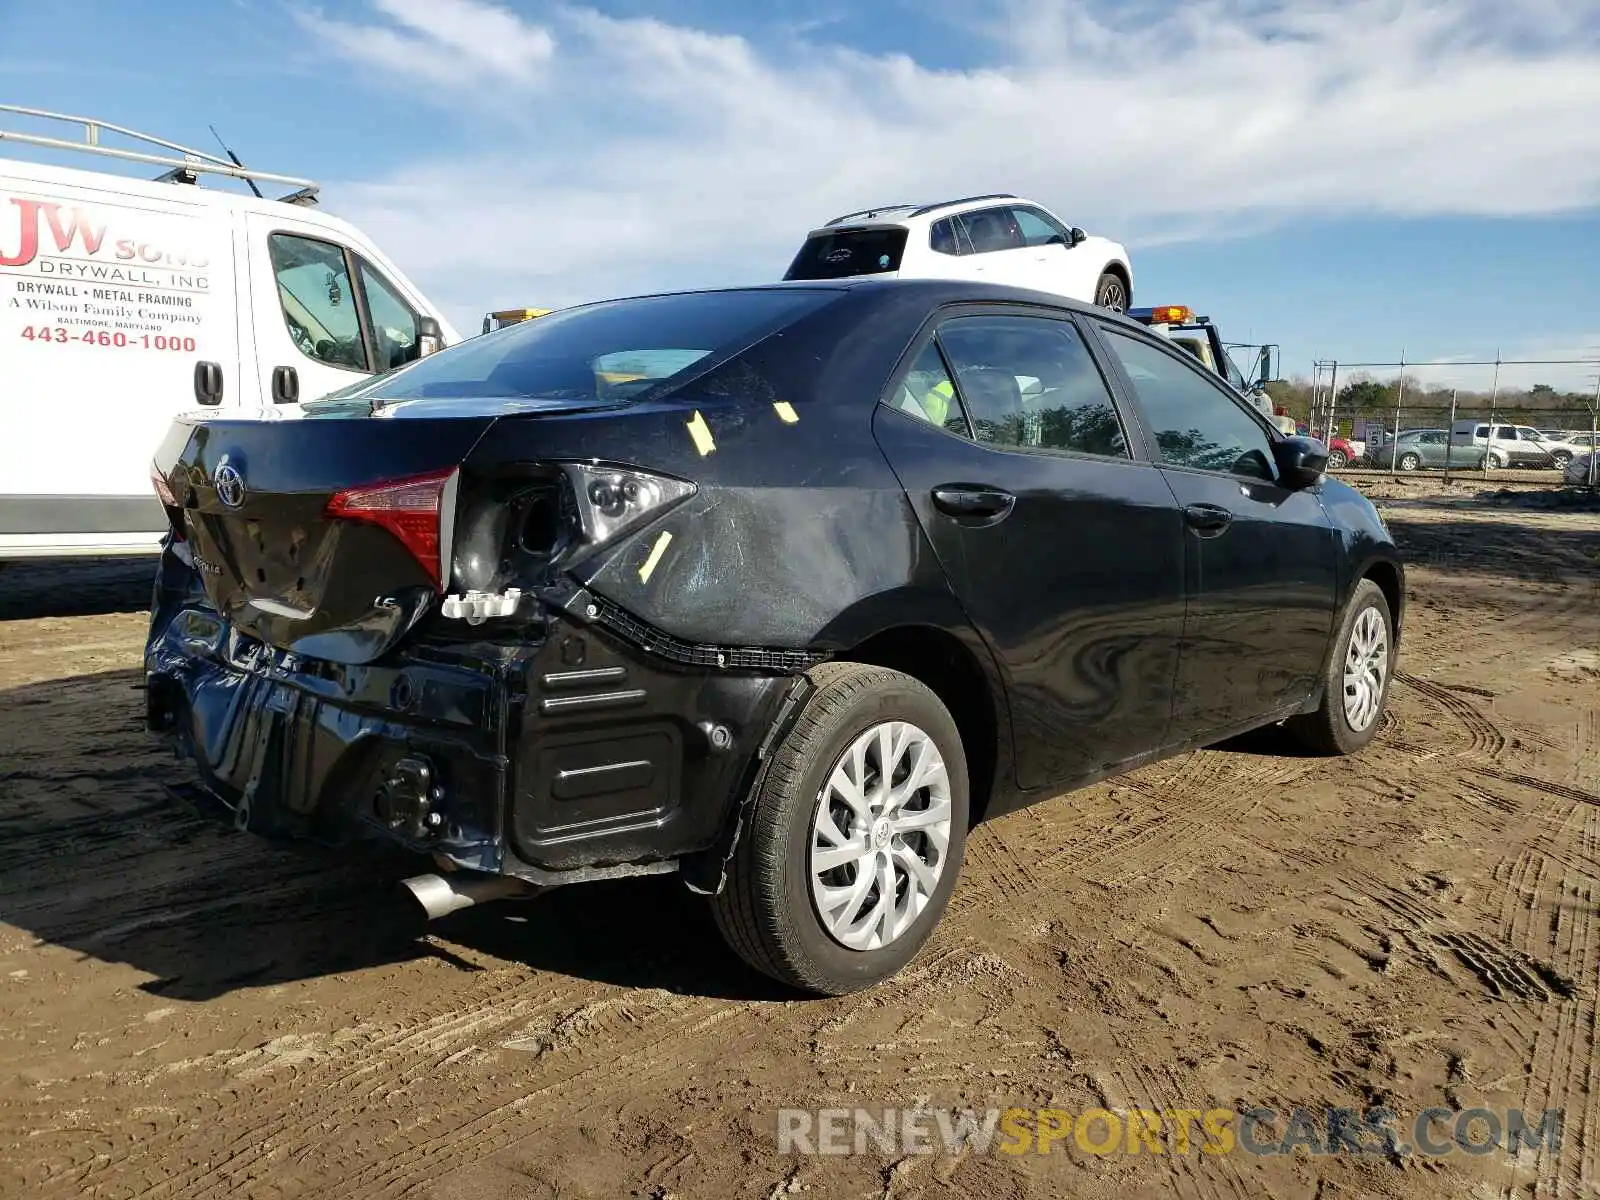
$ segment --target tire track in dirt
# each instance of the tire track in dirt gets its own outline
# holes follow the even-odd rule
[[[1201,1139],[1200,1129],[1193,1129],[1190,1154],[1169,1153],[1158,1156],[1170,1186],[1169,1195],[1179,1200],[1228,1200],[1248,1200],[1253,1194],[1242,1178],[1231,1155],[1207,1155],[1193,1144]],[[1113,1040],[1129,1057],[1121,1068],[1112,1072],[1125,1097],[1143,1099],[1144,1105],[1129,1104],[1162,1114],[1189,1106],[1180,1098],[1189,1095],[1171,1067],[1148,1059],[1148,1050],[1138,1050],[1123,1037],[1113,1032]]]
[[[226,1112],[232,1136],[221,1146],[208,1150],[206,1165],[148,1183],[133,1195],[155,1197],[177,1190],[183,1197],[195,1196],[221,1176],[248,1169],[274,1150],[274,1142],[296,1132],[314,1146],[315,1132],[378,1089],[389,1090],[414,1082],[459,1049],[459,1038],[503,1017],[511,1021],[544,1005],[559,1005],[566,997],[564,989],[534,997],[504,996],[527,982],[522,972],[508,971],[474,978],[465,991],[435,995],[399,1023],[373,1022],[357,1027],[343,1052],[265,1076],[265,1082],[251,1089],[233,1089]],[[200,1118],[220,1108],[221,1099],[202,1097],[188,1120],[162,1135],[131,1142],[116,1151],[101,1154],[92,1166],[51,1182],[87,1192],[109,1175],[138,1169],[140,1164],[175,1157],[193,1159],[178,1152],[187,1137],[210,1135]],[[196,1064],[225,1070],[237,1055],[222,1054],[219,1061]],[[376,1085],[363,1097],[358,1090],[371,1079]]]
[[[1503,754],[1507,744],[1506,734],[1493,720],[1487,717],[1470,701],[1448,686],[1405,672],[1395,672],[1395,679],[1456,720],[1468,734],[1468,747],[1461,752],[1464,756],[1495,760]]]
[[[1558,1154],[1543,1143],[1534,1151],[1534,1196],[1576,1195],[1594,1179],[1595,1148],[1590,1138],[1599,1114],[1594,1048],[1600,1033],[1600,1015],[1596,1008],[1595,981],[1600,975],[1600,931],[1597,927],[1595,872],[1530,851],[1540,862],[1540,877],[1526,897],[1527,920],[1511,928],[1510,944],[1529,955],[1547,955],[1565,975],[1581,984],[1563,1003],[1546,1006],[1528,1055],[1529,1072],[1521,1107],[1530,1115],[1553,1109],[1565,1110],[1564,1137]],[[1561,811],[1558,840],[1579,842],[1579,858],[1594,862],[1592,855],[1600,851],[1600,810],[1571,802]],[[1513,1161],[1521,1163],[1525,1149],[1519,1147]],[[1575,1121],[1573,1100],[1579,1097]]]
[[[481,1160],[513,1142],[533,1136],[555,1124],[572,1125],[593,1110],[619,1108],[644,1085],[680,1074],[703,1049],[695,1040],[716,1030],[718,1058],[737,1059],[739,1047],[768,1045],[776,1027],[793,1019],[786,1006],[724,1001],[707,1014],[703,1002],[673,996],[685,1009],[663,1038],[660,1025],[644,1022],[635,1027],[619,1053],[615,1037],[573,1050],[580,1056],[572,1071],[532,1089],[502,1089],[490,1105],[389,1158],[346,1174],[337,1188],[325,1192],[323,1200],[365,1200],[404,1195],[462,1165]],[[863,1001],[865,1010],[902,1007],[931,992],[933,1003],[957,981],[975,974],[993,974],[998,960],[966,945],[939,948],[926,960],[884,984]]]

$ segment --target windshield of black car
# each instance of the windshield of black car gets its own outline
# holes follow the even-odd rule
[[[622,401],[670,386],[697,368],[739,351],[840,296],[840,292],[824,289],[774,289],[697,292],[602,302],[556,312],[465,341],[338,395],[342,400],[384,401],[439,397]]]

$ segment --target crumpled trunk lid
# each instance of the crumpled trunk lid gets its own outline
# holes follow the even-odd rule
[[[328,501],[344,489],[450,471],[458,465],[497,417],[468,409],[461,416],[390,418],[361,405],[316,411],[300,408],[272,410],[261,419],[210,419],[198,414],[176,422],[154,464],[182,511],[174,514],[210,603],[235,627],[267,643],[298,654],[345,663],[369,662],[385,652],[415,623],[436,593],[436,583],[421,560],[389,529],[370,523],[327,516]],[[441,497],[441,530],[449,530],[449,485]]]

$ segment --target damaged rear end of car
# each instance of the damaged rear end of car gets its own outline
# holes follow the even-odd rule
[[[739,623],[671,629],[645,601],[674,535],[663,519],[714,505],[695,469],[710,454],[695,394],[752,375],[739,353],[834,298],[825,290],[792,289],[740,300],[741,316],[711,320],[666,296],[651,337],[631,339],[592,314],[563,333],[571,312],[500,332],[329,398],[242,421],[189,416],[174,423],[151,471],[171,524],[155,587],[146,661],[149,724],[195,763],[204,794],[244,829],[333,840],[372,836],[432,857],[444,872],[407,882],[430,916],[521,890],[613,876],[682,870],[691,884],[715,888],[738,802],[761,767],[762,749],[805,687],[803,672],[827,656],[799,645],[741,641]]]

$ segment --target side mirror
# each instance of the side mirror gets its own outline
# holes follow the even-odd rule
[[[418,318],[417,333],[418,357],[426,357],[442,348],[442,331],[437,319],[431,316],[422,316]]]
[[[1075,247],[1087,240],[1088,235],[1082,228],[1074,226],[1070,228],[1071,246]]]
[[[1300,490],[1314,486],[1324,478],[1328,462],[1328,449],[1324,443],[1312,438],[1298,435],[1283,438],[1273,443],[1273,451],[1282,484],[1291,490]]]

